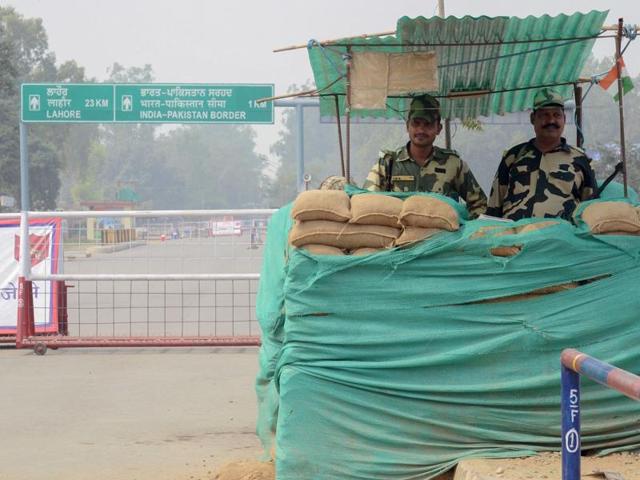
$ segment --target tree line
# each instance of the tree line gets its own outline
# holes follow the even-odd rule
[[[197,125],[169,128],[146,124],[29,124],[29,144],[31,208],[35,210],[52,210],[56,208],[78,208],[83,201],[115,200],[118,193],[124,187],[135,192],[140,199],[142,208],[165,209],[238,208],[260,207],[266,204],[264,169],[268,160],[255,152],[256,132],[248,125]],[[72,61],[57,65],[55,53],[49,49],[47,34],[41,19],[24,17],[11,7],[0,7],[0,173],[0,193],[20,199],[19,143],[20,83],[49,83],[96,83],[96,79],[87,76],[83,67]],[[116,63],[109,68],[107,83],[149,83],[155,81],[151,65],[128,68]]]

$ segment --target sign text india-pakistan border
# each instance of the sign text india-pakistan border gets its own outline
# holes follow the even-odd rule
[[[112,122],[135,123],[274,123],[273,103],[269,102],[257,103],[258,99],[272,97],[274,89],[272,84],[22,84],[21,110],[23,122],[58,122],[73,123],[94,122],[107,123]]]

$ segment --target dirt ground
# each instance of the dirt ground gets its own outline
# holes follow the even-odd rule
[[[454,480],[558,480],[562,479],[561,468],[561,457],[559,453],[545,453],[532,457],[508,459],[472,459],[461,462],[456,469]],[[588,480],[640,480],[640,456],[636,453],[622,453],[601,457],[582,457],[581,466],[581,478]]]
[[[475,459],[462,461],[455,470],[440,476],[436,480],[557,480],[561,479],[561,458],[559,453],[544,453],[537,456],[524,458],[502,459]],[[640,455],[633,453],[621,453],[602,457],[583,457],[581,464],[581,477],[585,479],[598,480],[640,480]],[[275,480],[274,464],[248,460],[233,462],[221,467],[217,472],[214,480]]]
[[[50,351],[44,356],[0,347],[0,480],[208,480],[213,478],[218,467],[234,460],[259,458],[262,450],[255,434],[256,402],[253,386],[257,367],[257,348],[221,349],[209,348],[163,349],[74,349]]]

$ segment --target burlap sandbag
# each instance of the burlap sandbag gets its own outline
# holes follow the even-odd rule
[[[542,288],[534,291],[533,293],[540,295],[545,295],[573,289],[577,288],[580,285],[576,282],[568,282],[568,283],[557,285]]]
[[[598,202],[590,205],[585,208],[582,213],[582,219],[589,227],[592,233],[625,232],[635,234],[640,232],[640,221],[636,208],[625,202]]]
[[[580,285],[576,282],[570,282],[568,283],[541,288],[527,293],[514,295],[487,300],[484,300],[476,303],[499,303],[519,301],[535,299],[539,298],[543,296],[573,289]]]
[[[386,249],[377,248],[365,247],[363,248],[359,248],[352,251],[351,250],[351,255],[356,256],[361,256],[374,254]]]
[[[492,237],[499,237],[507,235],[522,234],[547,228],[560,223],[561,222],[550,220],[552,221],[543,221],[515,227],[506,227],[503,225],[489,225],[480,228],[470,236],[470,239],[475,239],[489,236]]]
[[[607,231],[609,232],[604,232],[600,234],[603,235],[617,235],[632,236],[636,236],[640,235],[640,232],[631,232],[611,231]]]
[[[380,194],[359,194],[351,197],[351,223],[367,225],[382,225],[394,227],[398,227],[399,217],[403,207],[403,201],[398,198]]]
[[[428,238],[438,233],[444,232],[443,230],[438,228],[431,228],[413,227],[407,226],[402,233],[395,243],[396,246],[403,246],[419,242]]]
[[[487,236],[496,237],[502,236],[509,235],[516,233],[515,229],[510,227],[506,227],[503,225],[488,225],[480,228],[470,236],[470,239],[475,239]]]
[[[529,232],[543,229],[548,228],[552,226],[557,225],[561,222],[557,221],[551,220],[549,221],[545,221],[532,223],[514,228],[515,234],[521,234]]]
[[[328,220],[338,222],[347,222],[351,217],[349,196],[343,190],[311,190],[300,193],[294,202],[291,214],[294,219],[301,221]]]
[[[345,252],[339,248],[327,245],[313,244],[309,244],[302,247],[306,250],[315,255],[345,255]]]
[[[310,221],[308,222],[297,222],[292,228],[289,234],[289,242],[296,247],[300,247],[311,244],[319,244],[333,246],[338,248],[352,250],[364,247],[381,248],[389,248],[400,234],[400,229],[384,226],[350,224],[328,221]]]
[[[443,201],[433,197],[418,195],[414,195],[404,200],[403,207],[400,217],[400,221],[404,226],[408,226],[428,228],[438,228],[450,231],[454,231],[459,229],[459,223],[458,214],[452,206]]]
[[[522,247],[519,245],[512,245],[510,246],[500,246],[491,248],[490,251],[491,255],[495,256],[504,257],[509,257],[513,256],[517,254],[521,251]]]

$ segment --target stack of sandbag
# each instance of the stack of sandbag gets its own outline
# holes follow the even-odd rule
[[[296,222],[289,235],[289,242],[296,247],[302,247],[314,254],[340,255],[347,253],[354,255],[366,255],[395,246],[405,246],[419,242],[439,232],[458,230],[460,226],[457,211],[446,202],[433,197],[418,195],[410,197],[405,200],[391,196],[371,193],[356,194],[350,198],[343,190],[314,190],[301,193],[293,204],[292,215]]]
[[[289,234],[289,242],[296,247],[303,247],[316,254],[344,254],[348,251],[357,251],[363,248],[371,248],[375,249],[390,248],[399,234],[400,230],[395,220],[395,226],[366,223],[359,221],[352,221],[351,203],[349,197],[343,190],[312,190],[301,193],[295,201],[292,210],[292,216],[296,221]],[[358,203],[356,200],[356,212]]]
[[[404,200],[400,214],[399,221],[403,228],[403,232],[396,242],[396,246],[404,246],[419,242],[436,234],[443,231],[457,231],[460,227],[458,215],[454,207],[446,202],[434,197],[419,195],[415,195]]]
[[[606,201],[604,202],[596,202],[589,205],[582,211],[581,215],[582,219],[589,227],[592,233],[596,234],[619,235],[640,235],[640,213],[637,207],[625,202]]]

